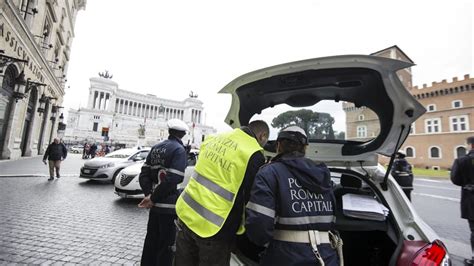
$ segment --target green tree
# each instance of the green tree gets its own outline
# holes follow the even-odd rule
[[[327,113],[321,113],[306,109],[300,109],[300,110],[284,112],[273,119],[271,125],[275,128],[283,129],[289,126],[294,125],[298,126],[305,130],[309,138],[318,139],[335,139],[334,129],[333,131],[334,118]]]

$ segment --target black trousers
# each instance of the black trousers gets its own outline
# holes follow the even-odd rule
[[[150,210],[146,236],[143,249],[141,261],[141,265],[151,265],[149,266],[158,265],[171,266],[173,259],[173,252],[172,247],[174,246],[176,235],[176,228],[174,222],[176,215],[158,213],[157,208],[151,208]]]
[[[472,256],[474,259],[474,220],[468,220],[469,225],[471,233],[470,240],[471,244]]]
[[[219,239],[215,237],[203,238],[194,233],[193,231],[188,228],[181,222],[179,222],[179,227],[176,240],[176,249],[175,266],[226,266],[230,265],[231,251],[234,243],[232,239],[228,240],[224,239]]]

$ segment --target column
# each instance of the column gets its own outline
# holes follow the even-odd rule
[[[92,109],[96,109],[98,97],[98,92],[96,91],[94,91],[93,102]]]
[[[95,92],[96,91],[90,90],[88,101],[87,105],[88,109],[93,109],[94,102]]]

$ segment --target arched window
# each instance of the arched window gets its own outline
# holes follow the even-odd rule
[[[467,151],[465,147],[463,146],[458,146],[455,151],[455,158],[458,158],[462,156],[466,155]]]
[[[410,158],[414,158],[415,156],[415,149],[412,147],[406,147],[405,151],[406,155],[406,157]]]
[[[429,148],[429,157],[433,159],[437,159],[442,158],[441,153],[441,149],[438,147],[434,146]]]

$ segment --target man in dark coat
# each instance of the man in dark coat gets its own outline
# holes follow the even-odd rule
[[[49,162],[49,168],[50,178],[47,180],[53,180],[54,178],[54,169],[56,169],[56,177],[60,179],[60,167],[61,161],[65,159],[67,155],[67,149],[64,144],[60,142],[59,138],[55,138],[53,142],[47,148],[44,154],[43,159],[43,161],[46,165],[46,160],[50,161]]]
[[[396,153],[396,157],[393,164],[391,173],[408,198],[411,201],[411,192],[413,189],[413,179],[412,167],[405,158],[406,156],[404,152],[401,150]]]
[[[138,207],[150,209],[146,235],[141,260],[141,265],[149,265],[172,266],[173,252],[176,233],[174,221],[176,218],[175,203],[179,195],[177,185],[183,181],[185,169],[187,165],[187,159],[186,152],[181,139],[185,136],[189,128],[182,120],[176,119],[170,119],[168,122],[169,135],[168,139],[154,145],[148,155],[139,175],[139,183],[144,193],[145,197]]]
[[[462,187],[461,192],[461,217],[468,220],[469,226],[471,231],[471,235],[470,239],[471,243],[471,248],[474,255],[474,136],[467,138],[467,142],[470,148],[469,154],[460,157],[455,160],[452,166],[451,173],[451,179],[454,184]],[[474,256],[470,259],[465,259],[465,265],[474,265]]]
[[[342,243],[334,233],[335,223],[335,216],[334,212],[335,202],[329,171],[325,164],[319,164],[305,157],[305,153],[308,143],[308,139],[304,130],[296,126],[290,126],[279,133],[277,139],[277,156],[268,164],[260,168],[256,176],[249,201],[246,207],[247,212],[246,226],[248,238],[259,246],[265,246],[266,250],[260,260],[260,265],[301,265],[323,265],[330,266],[339,265],[338,253],[342,251]]]

